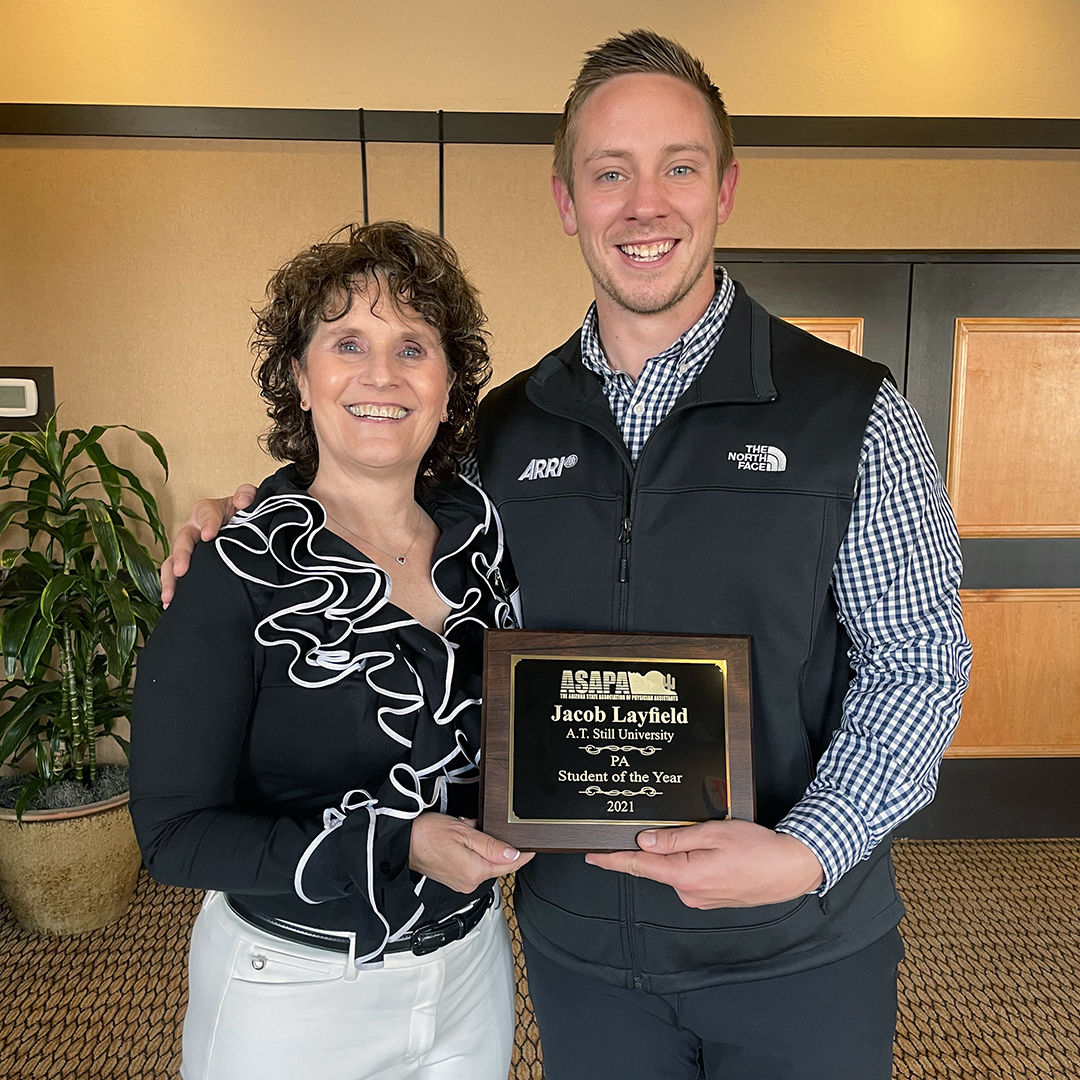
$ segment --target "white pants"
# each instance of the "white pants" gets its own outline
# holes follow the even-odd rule
[[[355,978],[346,980],[347,955],[288,942],[248,924],[232,911],[221,893],[209,893],[193,928],[189,962],[189,1003],[183,1030],[182,1080],[507,1080],[513,1037],[515,989],[508,929],[498,901],[467,936],[421,958],[408,952],[388,955],[383,969],[358,971]]]

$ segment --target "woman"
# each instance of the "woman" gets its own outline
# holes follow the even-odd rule
[[[160,882],[211,890],[193,929],[181,1075],[187,1080],[416,1078],[505,1078],[512,1038],[514,988],[507,932],[491,879],[530,859],[475,829],[481,650],[484,627],[512,624],[513,614],[499,568],[504,555],[500,523],[482,491],[454,474],[470,446],[477,395],[491,373],[478,298],[446,241],[399,222],[350,228],[292,259],[271,280],[255,333],[256,373],[273,425],[266,441],[271,455],[292,463],[264,481],[253,504],[200,551],[140,659],[133,728],[131,812],[147,866]]]

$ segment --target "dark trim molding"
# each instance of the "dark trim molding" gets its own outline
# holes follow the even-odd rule
[[[1073,249],[1037,250],[906,250],[800,249],[715,249],[714,261],[718,266],[733,263],[885,263],[919,264],[926,263],[1005,264],[1022,263],[1080,263],[1080,251]]]
[[[1027,118],[917,117],[745,116],[732,118],[736,146],[963,148],[1080,149],[1080,119]]]
[[[255,139],[274,139],[308,141],[360,141],[360,111],[286,109],[219,108],[156,106],[26,104],[0,104],[0,133],[19,135],[106,136]]]
[[[1080,589],[1080,538],[966,538],[961,539],[964,566],[961,589]]]
[[[293,140],[308,141],[362,141],[360,113],[368,142],[392,142],[550,144],[559,119],[556,113],[442,112],[442,141],[439,111],[273,109],[170,106],[0,103],[0,135],[124,136]],[[740,116],[731,118],[738,146],[811,147],[1080,149],[1080,119],[1039,118]]]
[[[926,839],[1080,838],[1080,757],[1057,758],[947,758],[942,762],[936,797],[932,803],[896,829],[896,836]]]

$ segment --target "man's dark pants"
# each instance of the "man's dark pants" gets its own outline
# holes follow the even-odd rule
[[[546,1080],[866,1080],[890,1080],[897,1009],[897,965],[904,955],[900,934],[895,930],[852,957],[794,975],[761,981],[733,983],[679,994],[657,994],[618,988],[568,970],[524,943],[529,987],[540,1030]]]

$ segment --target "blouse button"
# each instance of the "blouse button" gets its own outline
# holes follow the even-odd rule
[[[251,963],[252,968],[257,971],[263,970],[266,962],[264,956],[257,955],[252,958]]]

